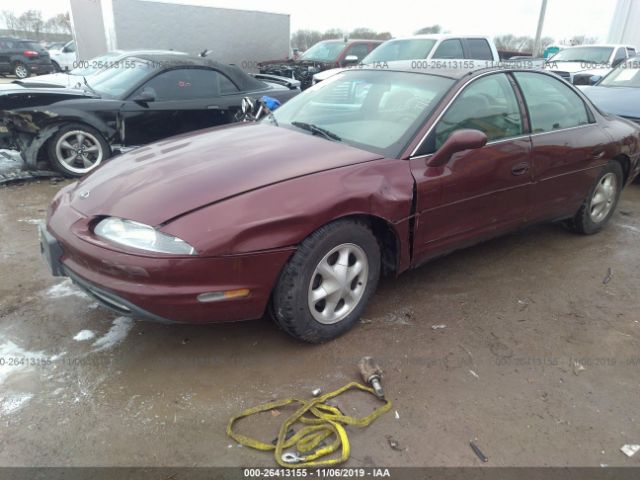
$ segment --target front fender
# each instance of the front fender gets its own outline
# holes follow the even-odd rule
[[[230,198],[184,215],[163,226],[162,231],[179,237],[195,247],[201,256],[232,255],[295,246],[320,227],[337,219],[354,215],[366,215],[382,219],[394,230],[400,245],[400,266],[407,264],[409,256],[409,223],[413,193],[413,179],[407,161],[384,159],[326,171],[292,179]]]

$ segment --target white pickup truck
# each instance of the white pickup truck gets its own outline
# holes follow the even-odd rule
[[[491,37],[468,35],[440,34],[425,34],[388,40],[374,50],[361,61],[361,66],[385,64],[389,62],[404,61],[411,61],[420,62],[415,68],[451,68],[456,61],[473,61],[478,63],[477,67],[488,66],[500,62],[498,51]],[[345,69],[337,68],[320,72],[313,76],[313,85]]]

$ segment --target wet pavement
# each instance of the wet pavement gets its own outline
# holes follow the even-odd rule
[[[327,392],[357,378],[356,362],[363,354],[377,357],[386,372],[384,385],[395,406],[367,429],[348,428],[353,447],[349,466],[469,466],[481,463],[468,445],[474,438],[493,466],[580,465],[640,466],[640,453],[629,459],[619,451],[623,444],[640,443],[640,312],[637,286],[640,282],[640,185],[633,185],[625,192],[611,225],[603,233],[588,237],[573,235],[557,225],[542,225],[450,255],[393,280],[384,280],[360,324],[342,338],[318,347],[295,342],[267,320],[207,326],[161,325],[118,316],[105,310],[64,279],[51,277],[39,256],[36,225],[45,215],[47,204],[62,184],[40,181],[0,189],[0,465],[81,466],[164,466],[275,465],[272,456],[235,445],[224,433],[228,417],[244,408],[280,397],[308,397],[316,386]],[[266,416],[240,424],[240,431],[272,440],[283,417]],[[372,406],[360,396],[343,399],[341,406],[347,413],[366,412]],[[390,447],[388,435],[398,442],[399,451]]]

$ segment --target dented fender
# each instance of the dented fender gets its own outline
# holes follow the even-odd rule
[[[407,161],[401,160],[383,159],[375,161],[338,168],[288,180],[231,198],[186,214],[163,226],[162,231],[179,237],[195,247],[201,256],[235,255],[295,246],[320,227],[338,219],[351,216],[368,216],[384,221],[395,234],[398,248],[396,263],[399,272],[409,267],[413,190],[414,181]]]

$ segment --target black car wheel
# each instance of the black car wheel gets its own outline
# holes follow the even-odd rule
[[[376,288],[380,273],[380,249],[375,236],[366,224],[357,221],[341,220],[324,226],[306,238],[284,268],[273,295],[272,312],[276,323],[288,333],[301,340],[312,343],[320,343],[334,338],[348,331],[360,317]]]
[[[29,77],[29,70],[26,65],[20,62],[15,62],[13,70],[13,74],[19,79],[24,79],[28,77]]]
[[[48,147],[49,158],[53,166],[64,175],[72,177],[80,177],[92,171],[109,158],[111,153],[109,146],[100,133],[88,126],[79,124],[69,124],[62,127],[49,142]]]
[[[584,234],[592,234],[598,232],[607,224],[614,212],[623,186],[623,172],[620,163],[612,161],[603,168],[593,185],[588,195],[580,209],[572,219],[567,222],[568,227],[574,232]]]

